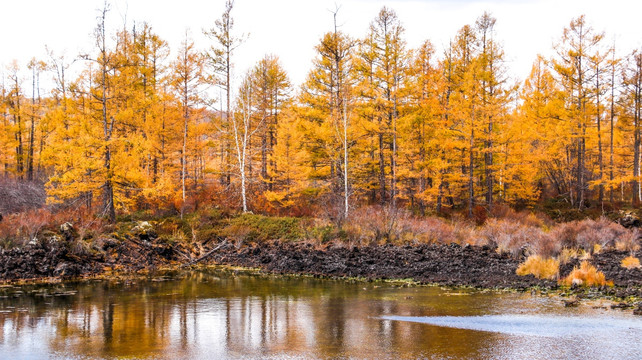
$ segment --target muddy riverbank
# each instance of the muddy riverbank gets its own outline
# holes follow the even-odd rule
[[[349,246],[343,243],[331,242],[320,246],[305,242],[273,241],[250,243],[239,246],[226,242],[209,245],[213,252],[203,251],[199,254],[188,251],[185,247],[156,242],[131,239],[122,241],[105,241],[91,248],[78,248],[65,243],[29,245],[23,248],[0,251],[0,281],[53,278],[74,278],[104,274],[114,271],[133,272],[192,265],[196,263],[226,265],[256,268],[272,273],[309,275],[326,277],[374,279],[408,279],[420,283],[427,283],[451,286],[469,286],[481,288],[504,288],[522,290],[536,288],[548,290],[559,290],[557,281],[537,279],[532,276],[517,276],[516,269],[524,259],[507,253],[498,253],[494,248],[487,246],[461,246],[457,244],[442,244]],[[593,255],[590,261],[616,286],[587,289],[578,288],[569,290],[572,294],[591,297],[603,296],[628,297],[642,298],[642,269],[625,269],[620,266],[620,261],[630,253],[621,251],[608,250]],[[576,258],[560,267],[560,276],[565,276],[580,262]]]

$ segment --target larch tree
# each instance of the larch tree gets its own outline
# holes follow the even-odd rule
[[[234,0],[226,0],[225,5],[225,9],[220,18],[215,21],[215,26],[204,33],[215,42],[206,55],[208,60],[207,64],[211,72],[211,82],[225,92],[225,113],[221,115],[221,127],[222,133],[220,145],[221,147],[220,152],[221,180],[225,185],[230,185],[230,175],[229,171],[231,151],[231,142],[230,137],[232,129],[230,127],[231,122],[232,78],[233,63],[232,59],[234,51],[243,43],[243,36],[236,36],[233,34],[234,20],[231,15],[234,5]]]
[[[633,163],[631,178],[631,197],[633,206],[638,206],[642,200],[640,181],[641,177],[641,168],[640,161],[642,140],[641,136],[642,106],[642,51],[635,50],[631,55],[627,65],[624,71],[624,77],[625,95],[626,116],[630,122],[633,139],[632,149]]]
[[[45,70],[46,65],[43,61],[38,61],[33,57],[28,64],[28,68],[32,71],[32,88],[31,105],[29,111],[30,124],[29,135],[29,148],[26,161],[26,168],[27,180],[34,180],[34,159],[35,153],[34,149],[36,144],[36,130],[37,128],[36,124],[40,119],[40,96],[39,77],[41,72]],[[39,95],[36,97],[36,93]]]
[[[476,96],[480,93],[479,88],[480,64],[477,51],[478,42],[474,30],[471,26],[467,25],[460,29],[453,42],[451,61],[447,66],[452,68],[452,75],[450,79],[453,89],[450,102],[449,113],[460,132],[460,139],[459,148],[462,155],[461,171],[462,175],[467,177],[467,195],[468,215],[472,217],[475,204],[475,175],[477,148],[478,141],[477,137],[483,130],[483,124],[479,120],[479,102]]]
[[[591,91],[593,99],[593,111],[595,119],[597,140],[598,160],[598,170],[597,179],[592,183],[598,187],[598,200],[603,212],[604,210],[604,168],[602,131],[603,113],[606,107],[602,107],[603,97],[607,91],[606,82],[607,59],[609,55],[610,49],[601,53],[598,49],[589,57],[590,65],[593,69],[594,74],[593,79],[593,85]]]
[[[405,48],[405,41],[403,37],[405,30],[394,10],[383,7],[370,25],[369,33],[364,40],[359,55],[363,64],[358,68],[361,72],[358,76],[364,82],[359,87],[366,88],[363,92],[373,98],[373,117],[375,121],[372,128],[376,129],[378,140],[380,202],[385,203],[387,194],[385,190],[386,176],[386,163],[388,163],[390,190],[389,200],[392,207],[396,206],[397,188],[398,136],[397,129],[403,98],[403,81],[408,63],[408,53]],[[387,153],[389,161],[385,159]]]
[[[479,79],[480,83],[479,90],[479,114],[484,124],[482,132],[483,144],[486,207],[491,210],[497,181],[495,172],[500,165],[493,155],[497,151],[495,140],[498,132],[497,125],[502,121],[502,117],[508,104],[511,100],[511,90],[507,85],[507,80],[503,50],[496,38],[495,29],[496,19],[486,12],[476,20],[475,27],[479,44]]]
[[[116,120],[115,116],[111,114],[110,103],[112,100],[110,91],[113,91],[110,84],[109,73],[114,70],[115,66],[114,55],[107,46],[106,16],[109,9],[106,5],[101,11],[98,20],[98,24],[95,30],[95,41],[97,52],[96,58],[92,60],[98,65],[98,76],[95,83],[95,87],[92,91],[92,96],[99,102],[100,108],[100,121],[102,125],[103,141],[103,161],[102,170],[104,181],[102,188],[103,213],[112,223],[116,220],[114,197],[114,181],[112,162],[112,140]]]
[[[300,100],[306,123],[303,127],[307,133],[307,146],[311,154],[312,177],[324,181],[325,195],[330,197],[331,206],[325,208],[333,210],[331,215],[339,224],[348,216],[350,187],[349,180],[349,147],[350,127],[348,114],[351,91],[352,50],[355,44],[351,38],[336,29],[325,34],[316,48],[317,56],[313,61],[313,68],[309,73],[302,89]],[[343,194],[341,201],[335,198],[335,194]]]
[[[273,149],[273,160],[275,165],[271,174],[273,189],[264,192],[265,198],[279,209],[285,209],[289,210],[299,205],[303,194],[307,188],[311,170],[308,164],[310,163],[309,154],[305,145],[306,139],[306,132],[302,130],[302,123],[306,121],[300,114],[301,110],[291,103],[283,110],[277,124],[275,145]]]
[[[410,62],[405,86],[408,90],[408,109],[400,120],[400,167],[404,168],[399,178],[405,179],[405,194],[401,196],[409,198],[411,207],[417,207],[421,214],[425,214],[429,202],[435,202],[444,181],[444,164],[441,149],[445,148],[449,139],[442,122],[443,118],[443,108],[439,98],[444,86],[443,76],[434,57],[435,50],[431,42],[425,41],[415,52]]]
[[[594,54],[604,36],[602,33],[596,33],[591,26],[587,24],[584,15],[571,21],[569,27],[565,28],[560,43],[556,45],[557,57],[553,59],[553,67],[557,74],[558,80],[565,91],[568,122],[575,124],[569,130],[575,143],[572,152],[572,156],[575,160],[575,176],[573,190],[570,195],[572,204],[580,209],[584,209],[587,196],[586,192],[588,182],[586,150],[587,132],[590,120],[590,109],[592,105],[590,94],[595,73],[591,66],[590,59]]]
[[[521,103],[513,125],[514,129],[509,129],[505,142],[506,151],[516,146],[527,151],[520,152],[523,157],[514,162],[508,162],[502,170],[507,172],[501,177],[509,184],[502,187],[502,196],[508,200],[521,198],[530,203],[537,199],[539,190],[531,184],[538,179],[543,178],[547,179],[554,189],[556,195],[567,194],[572,186],[572,180],[569,174],[565,171],[568,167],[566,152],[568,145],[567,137],[558,119],[563,116],[564,100],[562,91],[558,88],[554,78],[550,71],[544,58],[538,55],[532,67],[529,77],[525,80],[520,92]],[[511,190],[511,183],[517,180],[521,184],[512,188],[522,188],[522,193],[517,193]],[[511,178],[511,174],[525,174],[517,178]],[[537,170],[537,174],[532,174],[532,170]],[[516,169],[511,171],[511,166]]]
[[[182,141],[180,165],[181,165],[180,177],[181,187],[181,216],[183,216],[187,196],[186,183],[188,168],[188,154],[189,126],[192,121],[192,108],[200,101],[202,84],[203,58],[201,54],[195,50],[193,41],[186,35],[178,54],[177,58],[172,64],[172,68],[174,76],[173,83],[180,101],[183,124],[182,129]]]
[[[256,100],[256,112],[266,119],[265,120],[262,127],[257,134],[260,139],[260,143],[255,144],[259,149],[256,154],[259,156],[260,172],[261,181],[265,190],[273,190],[274,173],[276,172],[276,164],[274,156],[274,148],[277,142],[277,134],[278,124],[281,113],[290,100],[289,96],[291,85],[286,72],[280,64],[278,57],[271,55],[267,55],[257,63],[250,74]]]
[[[620,70],[621,59],[616,58],[616,48],[614,43],[610,49],[611,57],[608,61],[607,69],[608,73],[607,78],[608,76],[609,110],[609,179],[608,183],[609,197],[610,204],[614,202],[615,174],[614,150],[615,134],[616,104],[616,89],[618,85],[616,75]]]
[[[0,93],[0,114],[1,118],[0,129],[0,164],[3,168],[3,175],[6,179],[9,175],[10,147],[10,132],[11,134],[10,128],[7,101],[7,92],[4,73],[2,73]]]

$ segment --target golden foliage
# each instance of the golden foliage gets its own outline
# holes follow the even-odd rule
[[[462,26],[442,55],[429,41],[409,50],[402,21],[392,9],[383,8],[362,40],[340,31],[325,33],[320,39],[307,78],[296,96],[277,55],[266,55],[248,73],[252,136],[247,139],[243,165],[235,163],[230,120],[235,110],[225,105],[219,87],[233,94],[231,80],[224,80],[223,52],[210,53],[208,69],[204,55],[187,37],[174,61],[168,59],[170,46],[146,24],[136,33],[124,29],[107,35],[119,46],[96,48],[74,78],[64,78],[64,58],[52,57],[49,68],[56,70],[55,87],[41,99],[29,98],[16,62],[0,87],[0,159],[5,177],[29,178],[29,164],[35,166],[36,178],[46,181],[49,203],[82,201],[95,210],[107,203],[123,211],[165,206],[181,208],[205,187],[215,183],[233,193],[240,187],[245,173],[255,212],[263,202],[273,212],[320,207],[328,212],[342,196],[349,197],[351,207],[367,203],[405,207],[416,213],[447,212],[478,204],[479,216],[502,203],[527,207],[559,195],[578,209],[595,201],[598,193],[617,191],[631,199],[636,181],[630,169],[635,131],[635,84],[631,83],[642,67],[621,63],[624,85],[615,102],[618,121],[612,124],[613,164],[599,163],[599,142],[610,117],[593,116],[606,109],[607,97],[589,96],[578,109],[579,94],[602,94],[610,84],[590,83],[588,79],[597,78],[593,69],[580,80],[572,54],[591,62],[605,75],[616,68],[600,54],[602,36],[574,38],[575,32],[590,28],[583,17],[573,21],[558,45],[560,59],[537,58],[524,84],[510,84],[503,48],[493,35],[495,19],[484,13],[475,24]],[[604,220],[596,224],[578,223],[567,226],[562,247],[580,247],[591,253],[613,245],[635,251],[638,238]],[[534,242],[540,255],[549,256],[559,250],[549,237],[539,234]],[[576,204],[578,197],[571,189],[586,189],[586,204]],[[527,236],[513,237],[502,242],[529,242]],[[605,166],[612,170],[608,180],[599,172]]]
[[[558,260],[551,258],[544,258],[537,255],[533,255],[528,257],[524,263],[520,264],[516,271],[517,275],[524,276],[531,274],[540,279],[555,279],[558,275],[560,262]]]
[[[621,265],[622,267],[628,269],[640,268],[640,260],[637,258],[633,256],[629,256],[623,259],[622,258]]]
[[[568,276],[561,280],[561,283],[568,286],[577,285],[589,287],[594,286],[603,286],[607,285],[610,286],[614,285],[612,281],[606,281],[604,273],[603,273],[596,268],[587,261],[582,261],[579,268],[575,267]]]

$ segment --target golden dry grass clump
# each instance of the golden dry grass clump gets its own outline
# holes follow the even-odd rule
[[[592,265],[587,261],[583,261],[578,268],[574,268],[568,276],[561,280],[562,284],[569,286],[573,285],[588,286],[586,287],[595,286],[602,286],[606,285],[610,286],[614,285],[612,281],[606,281],[604,273],[600,272]]]
[[[523,276],[531,274],[540,279],[554,279],[557,277],[559,270],[559,266],[560,264],[558,260],[551,258],[544,258],[538,255],[532,255],[527,258],[525,262],[521,264],[516,271],[517,275]]]
[[[624,268],[628,269],[639,268],[640,266],[640,260],[637,258],[633,256],[628,256],[621,261],[621,266]]]

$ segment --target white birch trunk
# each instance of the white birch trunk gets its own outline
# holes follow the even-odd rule
[[[343,120],[343,137],[344,159],[344,218],[347,219],[349,214],[349,198],[348,175],[349,166],[348,159],[348,143],[347,138],[348,134],[347,105],[344,99]]]

